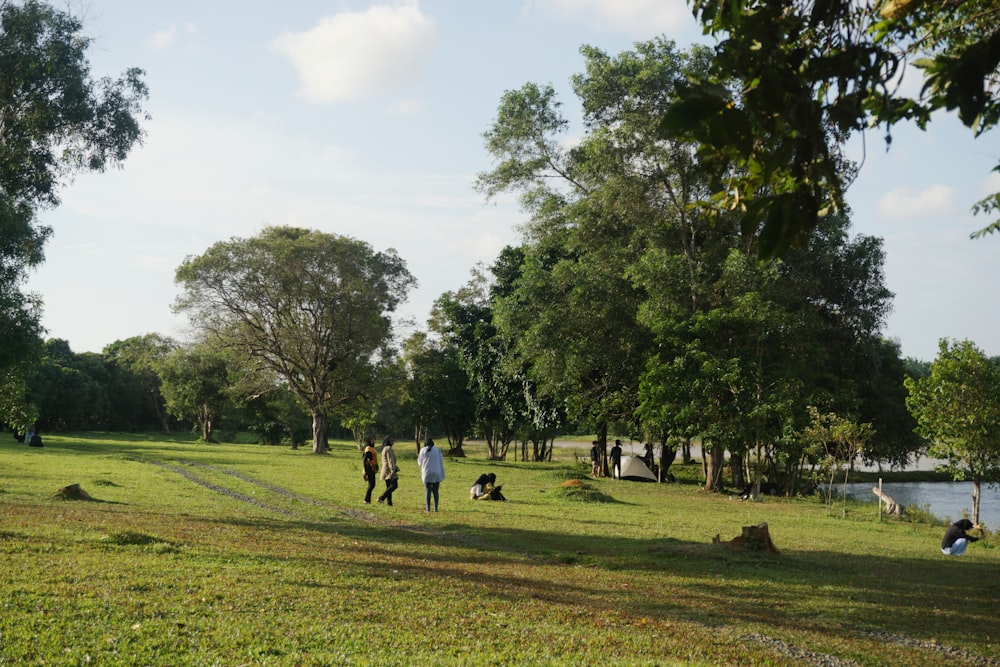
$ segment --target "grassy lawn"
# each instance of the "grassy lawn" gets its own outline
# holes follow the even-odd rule
[[[447,460],[439,513],[425,513],[414,443],[397,443],[401,475],[395,506],[364,505],[359,454],[351,443],[335,443],[329,455],[254,445],[206,445],[179,438],[87,434],[78,436],[45,435],[45,449],[30,449],[10,439],[0,443],[0,665],[715,665],[1000,665],[1000,551],[993,540],[973,544],[962,558],[944,558],[937,547],[944,527],[925,521],[882,520],[872,504],[848,504],[846,519],[839,504],[830,515],[820,499],[745,501],[699,491],[695,466],[679,471],[680,483],[663,485],[588,479],[569,449],[556,451],[564,460],[543,464],[485,461],[482,449],[467,447],[468,458]],[[711,541],[739,536],[742,526],[766,522],[780,554],[741,552]],[[469,501],[468,488],[481,472],[495,472],[510,502]],[[94,500],[67,500],[54,496],[59,489],[77,482]],[[580,478],[585,487],[564,487],[563,481]]]

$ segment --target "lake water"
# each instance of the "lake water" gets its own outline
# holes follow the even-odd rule
[[[883,492],[903,506],[929,510],[936,517],[953,521],[971,515],[973,482],[894,482],[883,484]],[[993,530],[1000,528],[1000,489],[991,488],[984,484],[981,488],[980,511],[980,523]],[[876,503],[878,499],[871,491],[878,483],[848,483],[847,494],[849,498]],[[843,488],[842,484],[836,487],[838,494]]]

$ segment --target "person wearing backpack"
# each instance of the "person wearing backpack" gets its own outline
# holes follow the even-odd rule
[[[367,483],[367,489],[364,501],[365,504],[371,504],[371,497],[379,475],[379,464],[378,453],[375,447],[375,437],[369,434],[366,438],[362,456],[363,474],[363,478]]]

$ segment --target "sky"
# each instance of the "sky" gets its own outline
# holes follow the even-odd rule
[[[481,137],[494,120],[502,94],[530,82],[553,85],[572,124],[567,140],[584,133],[570,79],[583,70],[582,44],[616,55],[641,42],[663,35],[683,47],[705,40],[683,0],[434,0],[387,2],[296,0],[292,2],[68,0],[94,41],[89,55],[93,76],[116,76],[131,67],[143,68],[150,93],[145,139],[120,168],[78,176],[61,191],[61,206],[41,214],[41,222],[54,228],[43,265],[30,274],[26,288],[43,298],[45,337],[66,339],[74,352],[98,352],[115,341],[154,332],[186,341],[187,320],[171,310],[179,291],[173,275],[185,258],[201,255],[215,242],[252,237],[269,225],[297,226],[358,238],[379,251],[395,248],[419,283],[398,313],[413,322],[397,334],[424,327],[435,298],[464,286],[476,264],[490,265],[504,245],[520,243],[519,225],[526,219],[511,197],[488,202],[472,187],[477,174],[493,167]],[[968,234],[989,222],[970,213],[971,204],[1000,187],[1000,176],[989,171],[1000,159],[997,132],[976,139],[954,119],[941,114],[927,132],[897,127],[888,153],[880,131],[850,145],[851,154],[864,165],[849,193],[855,232],[884,238],[886,282],[896,297],[883,334],[900,342],[903,356],[932,361],[941,338],[972,340],[989,355],[1000,355],[1000,234],[972,242]]]

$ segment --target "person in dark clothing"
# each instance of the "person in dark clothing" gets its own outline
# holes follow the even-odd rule
[[[620,480],[622,448],[620,439],[616,439],[614,445],[610,451],[610,458],[612,477]]]
[[[650,442],[645,444],[644,452],[641,458],[646,465],[650,470],[650,471],[654,471],[654,457],[653,444]]]
[[[591,450],[590,451],[590,458],[592,465],[592,476],[596,478],[601,477],[601,469],[602,453],[598,443],[598,441],[593,441]]]
[[[379,459],[377,450],[375,448],[375,436],[369,435],[366,439],[362,457],[363,471],[363,478],[367,484],[367,489],[364,501],[365,504],[371,504],[371,497],[379,476]]]
[[[974,529],[982,530],[982,528],[976,526],[968,519],[962,519],[951,524],[946,531],[941,544],[941,551],[945,555],[961,556],[965,551],[968,544],[979,540],[980,538],[969,535],[966,531]]]

